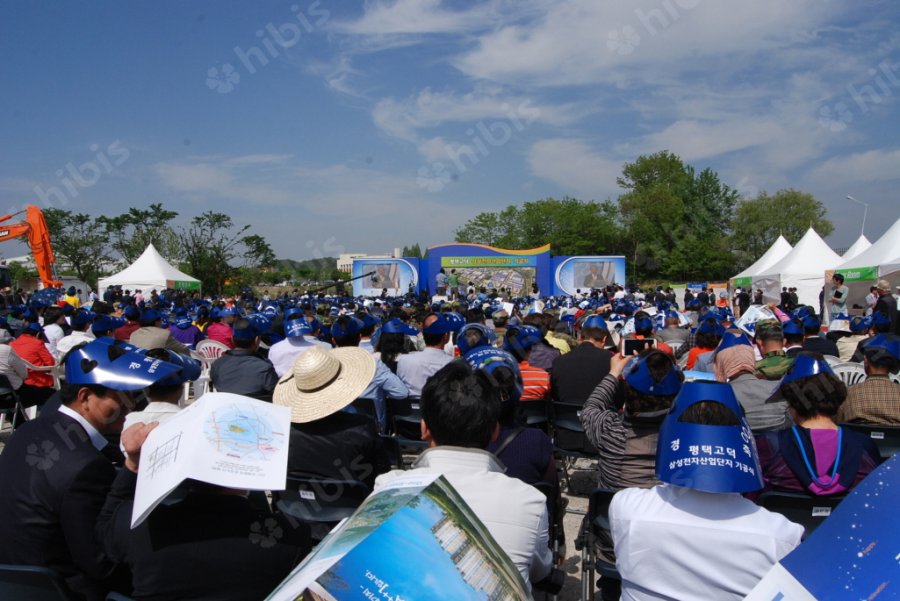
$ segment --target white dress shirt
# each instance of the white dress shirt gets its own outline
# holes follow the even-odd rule
[[[89,437],[92,444],[99,452],[108,445],[109,441],[91,424],[80,414],[66,405],[60,405],[58,411],[70,417],[76,421],[82,426]]]
[[[421,397],[422,390],[427,379],[451,361],[452,357],[446,354],[443,350],[432,347],[427,347],[422,351],[399,355],[397,362],[397,374],[406,385],[409,390],[410,397],[417,398]]]
[[[498,544],[507,554],[530,590],[530,583],[542,580],[551,572],[552,556],[548,543],[548,516],[545,496],[532,486],[504,474],[505,468],[493,455],[483,450],[446,446],[438,446],[426,450],[413,465],[412,472],[441,473],[486,527]],[[411,471],[395,470],[376,478],[375,491],[379,490],[395,478],[409,476]]]
[[[59,340],[56,347],[58,353],[57,358],[58,360],[65,356],[71,349],[80,344],[90,342],[96,339],[93,333],[89,330],[85,332],[75,331]]]
[[[296,358],[306,351],[317,346],[327,350],[332,349],[331,345],[324,342],[306,337],[289,337],[275,344],[269,349],[268,358],[273,364],[275,371],[279,378],[292,369]]]
[[[737,494],[708,493],[666,484],[649,489],[624,489],[614,496],[609,509],[609,515],[618,571],[622,578],[622,601],[704,599],[720,601],[743,599],[775,563],[799,545],[803,527],[757,505]]]

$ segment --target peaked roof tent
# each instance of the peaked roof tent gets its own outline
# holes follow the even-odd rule
[[[848,261],[862,253],[869,248],[872,244],[863,234],[843,253],[842,258],[844,261]]]
[[[751,284],[749,280],[744,283],[736,281],[741,278],[751,278],[755,275],[763,272],[786,256],[793,249],[790,244],[781,234],[769,248],[760,258],[733,278],[735,280],[734,285],[738,286]]]
[[[100,279],[98,287],[101,292],[112,285],[120,285],[133,290],[137,289],[170,288],[192,290],[200,290],[200,280],[182,272],[167,262],[150,243],[140,257],[122,271],[106,278]]]
[[[839,265],[836,269],[842,272],[847,269],[853,269],[858,270],[866,268],[875,273],[873,277],[856,279],[877,279],[881,274],[888,273],[900,269],[900,218],[898,218],[890,228],[874,243],[867,249]]]
[[[810,227],[791,252],[763,272],[752,276],[753,286],[763,290],[764,298],[767,302],[780,300],[780,291],[782,287],[795,287],[801,304],[817,306],[819,293],[824,284],[824,272],[838,266],[842,261],[841,257],[835,253],[813,229]]]

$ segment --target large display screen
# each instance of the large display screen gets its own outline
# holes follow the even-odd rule
[[[359,279],[354,280],[353,285],[354,294],[358,296],[380,296],[385,288],[389,296],[399,296],[405,294],[417,285],[417,272],[408,262],[402,259],[354,259],[352,270],[352,276]]]
[[[583,293],[595,289],[599,289],[611,284],[625,284],[625,257],[596,257],[572,257],[562,262],[557,268],[555,276],[556,286],[567,294],[574,295],[580,289]]]

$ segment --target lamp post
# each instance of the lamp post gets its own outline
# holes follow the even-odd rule
[[[864,233],[868,204],[858,200],[851,195],[847,195],[846,198],[850,200],[858,203],[864,206],[864,212],[862,222],[861,235],[864,235]]]

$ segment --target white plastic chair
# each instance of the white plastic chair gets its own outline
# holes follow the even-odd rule
[[[201,361],[207,361],[211,364],[216,359],[229,350],[228,346],[220,342],[212,340],[202,340],[196,344],[196,352],[202,357]]]
[[[863,365],[859,363],[847,362],[849,363],[843,363],[833,366],[832,369],[837,376],[841,379],[844,384],[848,387],[866,380],[866,374]]]
[[[49,373],[53,379],[53,388],[57,390],[61,390],[61,382],[62,366],[58,364],[47,366],[39,366],[32,364],[22,358],[22,361],[28,369],[30,371]]]

